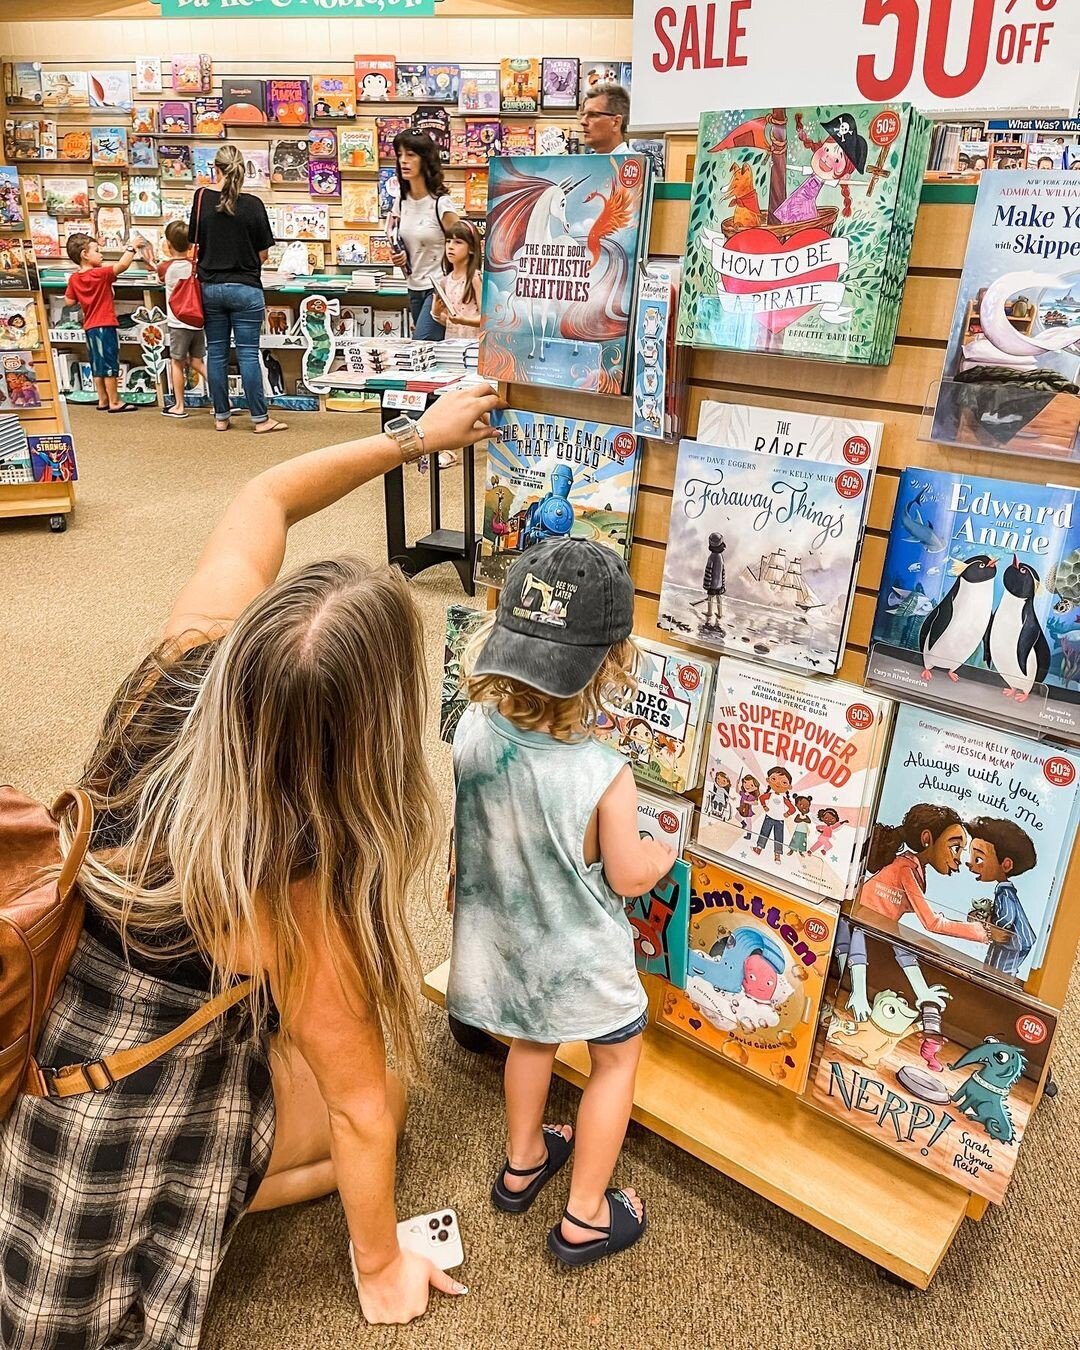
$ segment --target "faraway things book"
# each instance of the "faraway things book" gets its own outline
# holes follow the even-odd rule
[[[905,696],[914,695],[970,715],[987,715],[1010,726],[1072,737],[1080,735],[1080,497],[1078,489],[910,468],[901,477],[879,593],[866,679]]]
[[[842,920],[826,991],[829,1012],[819,1029],[808,1099],[820,1109],[918,1165],[998,1204],[1003,1199],[1047,1064],[1056,1023],[1055,1011],[1019,993],[962,975],[954,968]]]
[[[637,690],[625,706],[606,709],[597,734],[626,757],[639,783],[661,787],[676,793],[691,791],[699,784],[701,755],[707,736],[715,663],[684,650],[638,639]]]
[[[734,110],[701,114],[678,329],[680,342],[701,346],[878,365],[890,361],[932,124],[905,103],[862,106]]]
[[[526,411],[509,410],[493,413],[492,422],[502,435],[490,441],[485,481],[483,534],[476,566],[476,579],[483,584],[501,586],[511,563],[539,541],[564,537],[586,538],[617,550],[622,557],[628,557],[640,461],[639,442],[627,428]],[[561,600],[541,587],[537,598],[550,623],[558,623]]]
[[[982,172],[931,433],[934,440],[988,448],[1049,455],[1074,460],[1080,457],[1080,211],[1080,180],[1075,172],[1017,169]]]
[[[664,989],[658,1024],[695,1044],[790,1091],[801,1092],[806,1080],[837,921],[836,907],[797,900],[759,884],[719,864],[691,855],[690,945],[685,992]]]
[[[1001,977],[1022,980],[1041,965],[1080,815],[1080,753],[910,705],[900,706],[861,883],[852,912],[859,920],[909,944]]]
[[[842,899],[852,890],[870,823],[893,709],[892,701],[843,682],[811,680],[724,657],[718,663],[701,809],[696,843],[739,870],[761,873],[785,888],[831,899]]]
[[[870,483],[866,469],[685,441],[680,444],[657,624],[662,630],[712,648],[763,656],[777,663],[818,673],[834,673],[842,657]]]
[[[520,158],[499,155],[490,160],[488,212],[485,251],[480,373],[495,379],[617,394],[624,392],[629,382],[628,338],[631,328],[636,270],[648,234],[649,165],[646,157],[594,155]]]

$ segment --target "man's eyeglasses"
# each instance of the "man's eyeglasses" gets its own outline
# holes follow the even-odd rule
[[[584,122],[588,122],[600,117],[611,117],[620,115],[613,112],[607,111],[587,111],[580,114],[580,121]]]

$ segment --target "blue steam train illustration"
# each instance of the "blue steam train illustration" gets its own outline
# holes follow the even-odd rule
[[[547,539],[569,537],[575,521],[575,510],[568,498],[573,482],[573,472],[568,465],[560,463],[552,470],[550,478],[550,490],[545,495],[529,505],[523,513],[519,528],[519,550],[523,551]]]

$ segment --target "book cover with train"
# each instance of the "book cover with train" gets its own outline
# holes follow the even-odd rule
[[[796,900],[707,859],[689,856],[691,879],[689,946],[685,992],[673,988],[663,990],[658,1025],[704,1049],[790,1091],[801,1092],[806,1082],[818,1023],[830,953],[838,922],[836,906]]]
[[[900,705],[862,879],[852,912],[860,921],[908,943],[1006,980],[1022,981],[1041,965],[1074,839],[1080,806],[1080,753],[910,705]]]
[[[960,973],[953,967],[841,919],[825,996],[826,1008],[818,1034],[807,1097],[812,1104],[886,1148],[992,1202],[1001,1204],[1046,1071],[1056,1023],[1054,1010],[1019,993]]]
[[[493,379],[612,394],[625,393],[631,377],[628,344],[633,315],[637,267],[648,237],[650,164],[646,156],[593,155],[518,157],[491,157],[484,266],[483,317],[479,372]]]
[[[853,891],[873,809],[893,713],[892,701],[843,682],[812,680],[724,657],[718,663],[702,800],[696,844],[738,869],[765,875],[779,884],[815,897],[841,900]]]
[[[596,734],[626,757],[639,783],[679,793],[693,790],[699,784],[702,749],[707,739],[715,663],[688,651],[638,639],[637,689],[624,706],[611,706],[602,713]]]
[[[683,440],[680,444],[657,622],[658,628],[695,643],[725,651],[760,655],[780,664],[823,674],[834,674],[842,657],[871,479],[865,469]]]
[[[903,696],[916,696],[969,715],[985,714],[1010,726],[1073,737],[1080,733],[1080,492],[1075,488],[910,468],[901,477],[878,598],[866,679]]]
[[[703,113],[700,119],[678,333],[678,341],[699,346],[880,365],[890,360],[932,125],[907,103],[877,105],[734,110]]]
[[[1075,172],[1015,168],[982,172],[930,436],[935,441],[1076,460],[1080,455],[1080,213],[1080,180]]]
[[[533,545],[547,539],[567,537],[585,538],[615,549],[625,560],[629,553],[640,460],[639,440],[625,427],[518,410],[494,412],[490,421],[502,434],[489,442],[487,471],[485,477],[483,533],[476,565],[476,581],[501,587],[510,564]]]

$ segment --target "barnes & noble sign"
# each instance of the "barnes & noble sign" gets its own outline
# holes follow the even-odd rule
[[[153,0],[160,5],[162,17],[191,19],[196,18],[291,17],[303,18],[410,17],[429,17],[435,14],[435,0]]]

